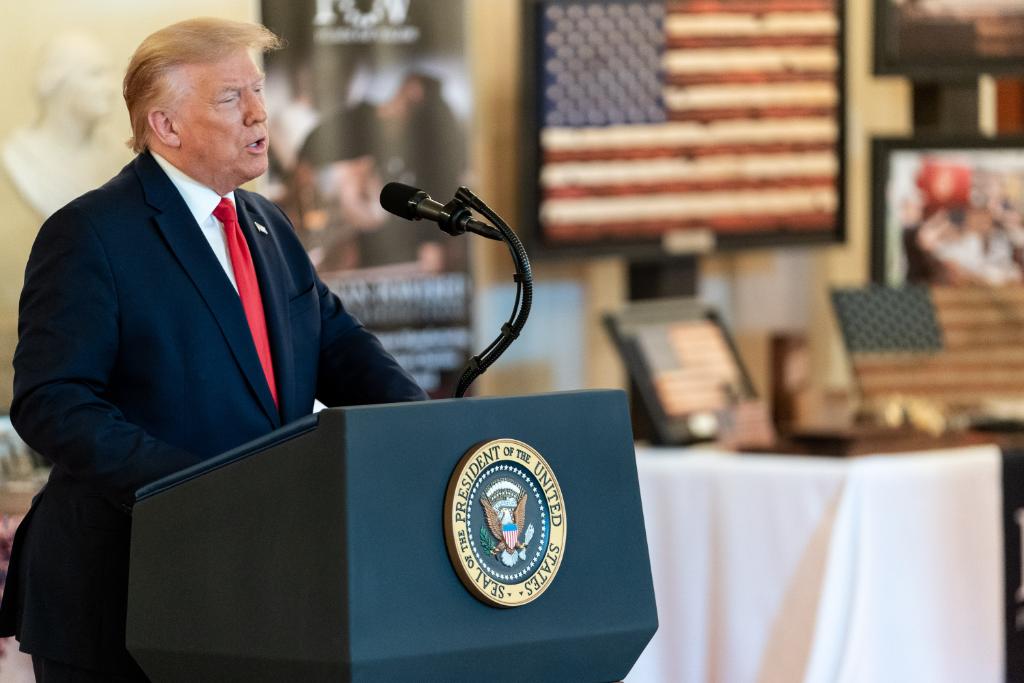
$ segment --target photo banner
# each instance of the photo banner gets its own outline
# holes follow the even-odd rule
[[[383,184],[394,181],[421,188],[444,204],[468,176],[468,126],[471,104],[462,0],[262,0],[262,22],[286,41],[285,49],[265,55],[267,105],[270,118],[271,164],[267,193],[288,215],[322,279],[433,397],[449,397],[471,349],[467,238],[451,238],[429,222],[413,223],[388,214],[378,204]]]

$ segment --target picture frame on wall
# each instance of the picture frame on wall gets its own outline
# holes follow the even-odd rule
[[[844,33],[843,0],[768,0],[742,4],[729,0],[646,0],[626,3],[603,0],[527,0],[523,4],[523,110],[521,129],[521,227],[524,240],[537,256],[582,256],[614,253],[636,259],[651,259],[750,247],[839,242],[843,240]]]
[[[873,170],[871,263],[872,281],[893,287],[908,284],[968,286],[997,286],[1024,283],[1024,137],[1005,138],[925,139],[876,138],[871,145]]]
[[[948,0],[875,0],[874,70],[875,74],[896,74],[927,80],[966,80],[984,73],[1024,73],[1024,5],[1018,0],[972,0],[968,2],[955,2]]]

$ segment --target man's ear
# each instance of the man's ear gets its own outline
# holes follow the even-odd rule
[[[149,112],[147,119],[149,126],[155,137],[164,145],[171,148],[179,148],[181,145],[181,140],[175,122],[169,117],[167,112],[160,110],[153,110]]]

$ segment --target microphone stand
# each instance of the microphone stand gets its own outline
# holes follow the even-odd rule
[[[473,209],[490,221],[508,247],[514,262],[516,271],[513,278],[517,285],[515,301],[511,315],[507,322],[503,324],[500,333],[484,350],[470,358],[463,371],[454,394],[454,398],[461,398],[475,379],[484,373],[518,337],[525,324],[531,308],[533,293],[533,280],[531,267],[525,249],[517,236],[500,216],[467,188],[463,186],[458,189],[455,195],[455,200]],[[487,233],[483,236],[493,239],[500,239]]]

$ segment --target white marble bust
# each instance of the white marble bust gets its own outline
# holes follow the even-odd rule
[[[110,111],[117,87],[109,61],[97,41],[86,34],[66,33],[55,37],[44,47],[35,80],[35,88],[40,114],[34,123],[14,130],[3,144],[2,157],[5,168],[23,198],[45,218],[76,197],[102,184],[116,173],[128,155],[124,148],[110,135],[102,133],[100,124]]]

